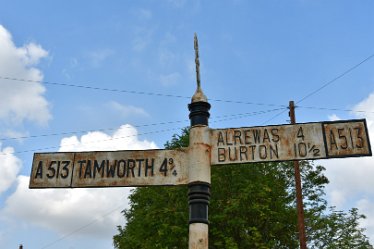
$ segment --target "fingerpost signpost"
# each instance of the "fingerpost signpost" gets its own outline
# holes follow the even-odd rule
[[[257,162],[308,160],[321,159],[366,156],[372,155],[366,122],[364,119],[332,122],[319,122],[251,127],[216,129],[210,129],[208,125],[210,105],[201,88],[200,78],[198,42],[196,35],[194,41],[197,83],[197,88],[188,106],[190,123],[190,142],[189,147],[175,150],[136,150],[84,152],[64,152],[34,153],[29,188],[74,188],[97,187],[135,187],[158,185],[188,185],[189,221],[189,249],[208,249],[208,207],[210,198],[211,166],[230,164],[243,164]]]

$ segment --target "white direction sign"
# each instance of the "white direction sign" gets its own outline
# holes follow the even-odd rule
[[[257,162],[321,159],[328,158],[364,156],[371,156],[371,149],[365,120],[347,120],[349,121],[326,122],[268,126],[221,129],[210,129],[210,142],[207,146],[211,148],[211,165],[235,164]],[[188,183],[189,149],[185,148],[177,150],[112,151],[86,152],[35,153],[30,178],[30,188],[63,188],[96,187],[142,186],[155,185],[182,185]]]
[[[365,120],[350,120],[346,121],[327,122],[272,126],[218,129],[212,129],[210,137],[211,145],[211,165],[228,164],[233,164],[253,162],[283,161],[292,160],[300,160],[330,158],[344,157],[367,156],[371,156],[371,149]]]
[[[187,184],[188,179],[188,175],[186,159],[186,153],[182,150],[146,150],[142,151],[112,151],[90,152],[71,152],[49,153],[35,153],[34,155],[29,188],[60,188],[93,187],[145,186],[150,185],[172,185]]]

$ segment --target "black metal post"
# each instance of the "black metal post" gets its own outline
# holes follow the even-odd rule
[[[189,198],[189,223],[203,223],[208,224],[208,208],[210,196],[210,183],[197,181],[189,183],[188,200]],[[208,102],[202,101],[192,102],[188,106],[190,112],[189,116],[191,125],[191,127],[200,126],[208,126],[208,120],[210,116],[209,110],[211,106]]]

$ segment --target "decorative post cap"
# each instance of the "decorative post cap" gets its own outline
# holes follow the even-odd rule
[[[211,106],[208,102],[207,98],[204,94],[201,88],[200,79],[199,56],[197,36],[195,32],[194,40],[195,58],[196,68],[197,88],[195,93],[192,97],[191,102],[188,106],[188,107],[190,111],[189,117],[190,119],[191,127],[196,126],[202,126],[200,125],[207,126],[208,124],[208,120],[210,115],[209,112]]]

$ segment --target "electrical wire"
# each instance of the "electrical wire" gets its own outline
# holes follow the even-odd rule
[[[114,92],[132,94],[143,95],[163,97],[170,97],[184,99],[191,99],[191,96],[186,96],[169,94],[159,93],[140,91],[120,89],[110,88],[95,87],[86,85],[74,84],[63,83],[46,81],[31,80],[27,79],[17,78],[4,76],[0,76],[0,79],[7,80],[22,82],[31,83],[39,83],[49,85],[80,88],[84,89]],[[287,106],[281,105],[264,103],[252,102],[232,100],[216,99],[210,99],[209,97],[209,101],[227,103],[240,104],[255,105],[259,106],[280,107],[285,107]]]
[[[75,134],[92,132],[99,131],[103,132],[116,130],[119,128],[117,127],[115,128],[108,128],[94,129],[88,130],[70,131],[54,133],[43,134],[37,135],[22,136],[12,137],[0,138],[0,141],[18,140],[23,139],[27,139],[45,137],[53,136],[66,135],[70,135]],[[225,115],[217,116],[212,118],[213,120],[225,117],[247,116],[271,112],[278,110],[282,109],[281,108],[277,108],[277,109],[266,110],[248,113],[244,113]],[[189,122],[189,119],[184,119],[186,120],[171,121],[155,123],[147,124],[136,125],[132,125],[132,127],[138,128],[155,126],[172,124]]]
[[[295,104],[298,104],[314,95],[325,88],[351,72],[360,66],[374,57],[374,53],[372,54],[353,66],[349,68],[337,76],[323,84],[320,87],[306,95],[297,101]],[[271,118],[262,123],[262,125],[267,123],[271,121],[285,112],[287,111],[285,110],[283,110],[283,111],[275,115]]]
[[[0,76],[0,79],[7,80],[32,83],[40,83],[48,85],[64,86],[69,87],[73,87],[85,89],[105,91],[124,93],[130,94],[147,95],[151,96],[168,97],[190,99],[191,97],[187,96],[168,94],[140,91],[120,89],[105,88],[74,84],[62,83],[46,81],[42,81],[25,79],[8,77],[4,76]],[[374,53],[368,57],[354,66],[345,71],[333,79],[327,82],[317,89],[308,94],[295,103],[299,103],[310,97],[323,89],[337,80],[341,78],[367,61],[374,57]],[[226,103],[241,104],[262,106],[277,107],[283,108],[287,108],[289,106],[278,104],[268,103],[254,102],[242,101],[238,100],[212,99],[209,98],[209,101]],[[344,111],[355,112],[360,112],[365,113],[365,111],[348,110],[344,110],[335,108],[319,107],[304,107],[298,106],[298,107],[311,109],[328,110]]]
[[[147,132],[136,134],[119,137],[116,137],[108,139],[97,140],[88,142],[90,144],[105,142],[133,137],[147,135],[151,134],[155,134],[178,130],[185,128],[186,127],[178,127],[176,128],[172,128],[166,129]],[[228,117],[230,118],[225,118],[214,120],[213,119],[212,123],[216,123],[220,122],[227,121],[244,118],[250,116],[260,115],[263,114],[280,110],[280,108],[276,108],[278,109],[274,109],[254,112],[242,114],[227,115],[219,116],[220,117]],[[5,152],[0,153],[0,156],[5,156],[13,154],[19,154],[31,152],[43,151],[47,151],[53,149],[57,149],[61,147],[62,146],[51,146],[47,147],[20,151],[16,151],[11,153],[3,153]],[[77,145],[77,143],[74,143],[65,145],[63,146],[73,146]]]
[[[117,127],[115,128],[106,128],[87,130],[71,131],[54,133],[42,134],[38,135],[22,136],[14,137],[0,138],[0,141],[15,140],[25,139],[36,138],[54,136],[65,135],[69,135],[82,133],[86,133],[99,131],[101,132],[117,130],[119,128]],[[137,125],[131,125],[131,126],[136,128],[147,127],[162,125],[173,124],[185,122],[188,122],[188,120],[180,120],[178,121],[172,121],[156,123]]]
[[[297,104],[303,101],[317,93],[328,86],[336,81],[341,78],[348,74],[360,66],[374,57],[374,54],[371,54],[371,55],[367,57],[363,60],[346,70],[342,73],[337,76],[331,80],[330,80],[325,83],[320,87],[310,93],[306,95],[296,102],[296,104]]]
[[[156,134],[171,131],[175,130],[179,130],[183,128],[184,127],[180,127],[178,128],[173,128],[169,129],[159,130],[148,132],[137,134],[129,135],[120,137],[116,137],[108,139],[97,140],[88,142],[87,143],[91,144],[93,143],[106,142],[110,141],[123,139],[133,137],[147,135],[152,134]],[[3,153],[5,152],[0,153],[0,156],[5,156],[13,154],[20,154],[24,153],[41,151],[45,151],[53,149],[57,149],[61,147],[59,146],[49,146],[51,147],[46,147],[42,148],[34,149],[20,151],[16,151],[11,153]],[[71,146],[78,145],[77,143],[74,143],[65,145],[63,146]]]
[[[374,112],[372,111],[355,110],[351,109],[346,109],[332,108],[322,107],[306,106],[298,106],[298,108],[310,109],[319,110],[335,111],[350,112],[354,113],[369,114],[374,114]]]
[[[90,222],[84,225],[79,227],[72,231],[49,243],[43,246],[41,249],[44,249],[50,247],[63,240],[79,232],[92,225],[96,223],[101,220],[99,218],[95,218],[97,219],[94,219]],[[122,208],[122,204],[120,204],[120,205],[101,216],[100,218],[104,218],[108,216],[118,210],[118,209]]]

